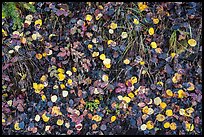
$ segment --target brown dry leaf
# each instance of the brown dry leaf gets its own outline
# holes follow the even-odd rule
[[[86,36],[90,39],[92,38],[93,34],[89,32],[86,32]]]
[[[26,38],[22,37],[20,41],[21,41],[22,44],[26,44]]]
[[[99,126],[97,124],[93,124],[92,127],[93,130],[97,130],[95,129]]]
[[[88,118],[91,119],[92,119],[92,114],[90,113],[88,113]]]

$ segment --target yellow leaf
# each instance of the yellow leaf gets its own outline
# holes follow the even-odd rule
[[[131,100],[129,97],[125,96],[124,95],[123,100],[127,103],[129,103]]]
[[[188,42],[189,45],[193,47],[197,45],[197,44],[196,40],[192,39],[189,39]]]
[[[151,130],[152,129],[154,128],[154,123],[153,122],[149,120],[148,122],[147,120],[146,126],[147,124],[147,129]]]
[[[175,75],[172,79],[173,84],[174,83],[177,83],[178,81],[176,76]]]
[[[72,67],[72,71],[75,72],[77,72],[77,68],[76,67]]]
[[[51,95],[51,100],[52,102],[56,102],[57,100],[57,95],[53,95],[52,97]]]
[[[146,106],[142,108],[142,112],[145,114],[148,114],[149,113],[149,109],[148,106]]]
[[[134,19],[133,23],[137,25],[139,24],[139,20],[138,19]]]
[[[14,129],[16,130],[20,130],[19,123],[17,121],[14,125]]]
[[[45,82],[47,79],[46,75],[42,75],[44,76],[41,76],[40,81]]]
[[[189,117],[191,117],[191,113],[187,113],[185,110],[184,116]]]
[[[154,28],[150,27],[152,28],[149,28],[148,33],[149,31],[149,35],[153,35],[154,33]]]
[[[170,125],[170,129],[172,130],[176,130],[177,126],[175,122],[172,122]]]
[[[63,89],[65,89],[65,85],[64,84],[60,84],[60,88]]]
[[[129,93],[128,94],[128,95],[131,99],[134,98],[134,94],[131,92]]]
[[[62,115],[61,110],[60,112],[60,107],[54,106],[53,105],[51,114],[54,115],[59,116],[57,115]]]
[[[173,111],[171,109],[167,109],[169,110],[166,110],[166,115],[168,116],[172,116],[173,115]]]
[[[136,96],[138,94],[139,90],[137,88],[134,93]]]
[[[194,112],[194,109],[191,107],[187,108],[186,107],[185,112],[186,112],[190,114]]]
[[[90,21],[92,20],[92,16],[88,14],[87,16],[86,14],[85,20]]]
[[[185,124],[186,128],[186,131],[190,132],[194,130],[194,124],[187,123]]]
[[[92,49],[93,47],[93,45],[92,44],[88,44],[88,49]]]
[[[174,52],[170,54],[173,59],[176,55],[176,52],[175,54]]]
[[[113,43],[115,41],[111,40],[108,40],[107,44],[109,45]]]
[[[46,100],[46,96],[45,95],[41,95],[43,96],[41,97],[44,102]]]
[[[38,89],[38,84],[37,83],[33,83],[33,87],[34,89]]]
[[[161,102],[160,105],[161,108],[164,109],[166,108],[167,104],[165,102]]]
[[[29,4],[34,5],[36,3],[34,2],[29,2]]]
[[[103,10],[104,9],[102,5],[100,5],[97,7],[101,10]]]
[[[103,15],[104,14],[100,13],[96,16],[96,20],[99,20]]]
[[[96,57],[99,56],[99,52],[93,52],[92,55],[92,57]]]
[[[178,98],[184,98],[186,95],[186,93],[181,89],[179,90],[178,91]]]
[[[63,81],[65,79],[65,75],[63,73],[59,73],[58,76],[59,81]]]
[[[157,45],[156,42],[151,42],[150,46],[155,49],[156,47],[157,49]]]
[[[105,82],[108,82],[109,80],[109,79],[108,75],[103,74],[105,75],[102,76],[102,80]]]
[[[144,65],[146,63],[144,61],[140,61],[140,65]]]
[[[142,2],[138,2],[138,7],[141,12],[148,8],[148,6]]]
[[[157,119],[160,123],[161,122],[165,120],[165,116],[161,114],[158,114],[156,117],[156,121]]]
[[[35,26],[39,24],[39,26],[42,26],[42,21],[43,20],[39,19],[35,21]]]
[[[137,83],[137,78],[138,77],[134,76],[132,77],[131,78],[131,83],[133,84]]]
[[[156,83],[158,84],[156,85],[160,85],[163,86],[164,85],[162,81],[160,81]]]
[[[64,120],[60,119],[59,119],[57,121],[57,125],[61,126],[62,124],[63,126]]]
[[[35,89],[35,93],[40,93],[40,92],[44,87],[44,85],[42,84],[33,83],[33,88]]]
[[[106,69],[107,68],[110,68],[111,66],[111,64],[105,64]]]
[[[100,101],[97,99],[96,99],[93,101],[97,104],[100,104]]]
[[[110,24],[110,28],[114,30],[115,29],[117,28],[117,24],[113,22]]]
[[[165,122],[164,124],[164,128],[169,128],[170,127],[170,123],[169,122]]]
[[[193,91],[195,88],[194,84],[190,82],[187,83],[190,84],[190,87],[187,88],[188,91]]]
[[[72,79],[68,79],[67,83],[70,85],[72,85]]]
[[[5,123],[6,121],[6,120],[2,118],[2,123]]]
[[[116,120],[116,116],[112,116],[111,119],[111,123],[115,121]]]
[[[167,95],[171,97],[173,96],[173,92],[169,89],[167,89],[166,92]]]
[[[9,94],[5,93],[1,96],[4,97],[8,97],[8,95]]]
[[[45,112],[42,116],[42,118],[44,122],[48,122],[50,118],[48,117],[47,116]]]
[[[122,62],[127,65],[128,64],[130,63],[130,60],[128,59],[126,59]]]
[[[92,120],[96,121],[97,122],[101,121],[102,119],[103,118],[98,115],[94,115],[92,118]]]
[[[38,84],[38,89],[40,90],[44,89],[44,84]]]
[[[66,71],[64,69],[60,68],[59,67],[57,71],[60,73],[64,73]]]
[[[8,36],[8,34],[3,28],[2,30],[3,36]]]
[[[102,54],[98,57],[102,60],[105,60],[106,57],[105,54]]]
[[[173,79],[172,77],[172,82],[175,83],[179,82],[182,77],[182,75],[178,73],[175,73]]]
[[[153,18],[153,22],[154,24],[158,24],[159,23],[159,19],[157,18]]]
[[[2,12],[2,18],[3,20],[6,16],[6,13],[4,12]]]

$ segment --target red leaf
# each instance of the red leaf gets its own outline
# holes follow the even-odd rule
[[[60,48],[60,51],[65,52],[66,52],[66,49],[62,48]]]
[[[60,52],[56,55],[59,57],[65,57],[67,55],[66,52]]]
[[[10,65],[9,64],[5,64],[2,68],[2,70],[6,70]]]
[[[17,109],[21,112],[25,111],[24,110],[23,105],[22,104],[18,104]]]
[[[121,88],[116,88],[115,92],[118,93],[122,92],[121,91]]]
[[[139,102],[141,103],[138,103],[138,106],[141,108],[147,105],[143,102]]]

